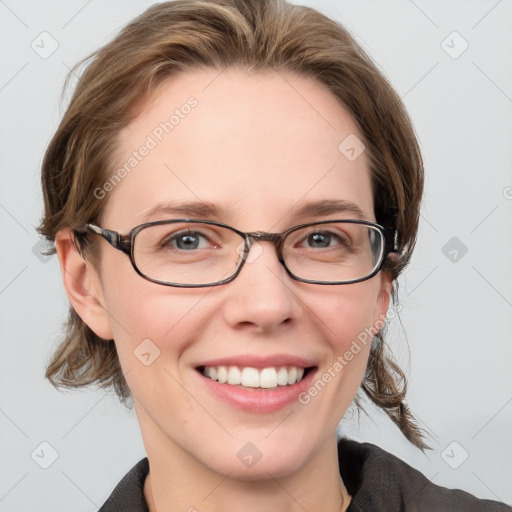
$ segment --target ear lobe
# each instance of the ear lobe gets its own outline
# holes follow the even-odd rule
[[[75,311],[98,337],[108,340],[113,339],[108,313],[103,305],[103,298],[100,280],[91,263],[86,261],[79,253],[75,245],[72,231],[68,228],[57,233],[55,242],[62,278],[66,293],[71,304]]]

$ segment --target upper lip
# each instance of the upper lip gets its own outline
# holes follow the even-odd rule
[[[315,362],[313,360],[289,354],[280,354],[265,356],[247,355],[242,355],[218,358],[201,362],[195,365],[197,367],[202,367],[206,366],[210,367],[221,366],[233,366],[244,367],[263,368],[279,366],[294,366],[306,368],[316,366]]]

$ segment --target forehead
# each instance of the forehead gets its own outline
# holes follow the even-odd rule
[[[371,187],[367,156],[362,149],[362,137],[353,118],[328,89],[314,80],[290,73],[279,72],[251,73],[239,70],[217,70],[207,69],[177,75],[160,84],[152,99],[142,106],[137,116],[120,132],[115,164],[106,180],[111,182],[102,221],[110,227],[122,230],[149,219],[143,216],[157,204],[193,202],[215,204],[223,221],[247,230],[262,229],[282,223],[282,228],[306,203],[322,201],[342,201],[354,203],[368,220],[374,220]]]

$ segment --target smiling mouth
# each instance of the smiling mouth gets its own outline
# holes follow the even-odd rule
[[[195,369],[205,377],[223,384],[227,384],[239,388],[251,388],[256,389],[269,390],[291,386],[300,382],[309,373],[317,367],[302,367],[290,365],[286,366],[278,366],[262,368],[231,366],[218,365],[220,366],[200,366]]]

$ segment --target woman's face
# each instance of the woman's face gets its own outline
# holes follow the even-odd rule
[[[335,429],[353,399],[364,374],[370,346],[369,328],[381,324],[388,307],[391,282],[381,273],[367,281],[348,285],[313,285],[292,280],[278,260],[271,242],[259,242],[251,251],[249,259],[235,280],[222,286],[192,289],[162,286],[143,279],[134,271],[128,258],[102,240],[97,294],[105,310],[103,321],[89,324],[100,336],[114,339],[124,374],[131,390],[149,457],[179,457],[190,464],[244,479],[291,474],[319,455],[334,440]],[[160,87],[157,95],[120,134],[115,171],[128,163],[129,172],[117,174],[121,179],[107,195],[101,227],[125,233],[142,222],[189,217],[218,220],[245,232],[281,232],[299,224],[320,220],[357,218],[351,210],[308,216],[296,215],[300,207],[313,202],[345,200],[357,205],[366,220],[375,220],[367,156],[354,138],[362,138],[354,120],[323,85],[293,74],[203,70],[177,76]],[[213,383],[196,368],[206,364],[260,367],[314,367],[299,384],[276,390],[250,388],[247,393],[236,385]],[[145,216],[157,204],[205,203],[216,206],[219,215],[170,209]],[[317,382],[317,391],[307,392]]]

